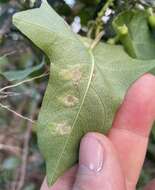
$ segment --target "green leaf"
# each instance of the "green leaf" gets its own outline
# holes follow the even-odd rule
[[[35,66],[31,67],[29,67],[27,68],[22,70],[6,71],[4,72],[0,71],[0,75],[1,75],[7,79],[9,81],[13,81],[22,80],[24,79],[33,73],[39,70],[43,67],[44,63],[42,63]]]
[[[155,59],[155,40],[153,36],[149,27],[148,20],[148,14],[146,11],[136,10],[131,10],[122,13],[117,17],[114,19],[113,24],[115,30],[120,39],[120,40],[123,45],[125,49],[129,54],[131,56],[134,58],[143,59]],[[121,28],[122,30],[125,25],[128,29],[128,33],[125,34],[121,33]]]
[[[16,157],[12,156],[8,158],[3,161],[2,168],[4,170],[13,170],[17,168],[21,163],[20,159]]]
[[[8,65],[8,61],[6,57],[7,56],[3,56],[1,57],[0,58],[0,72],[2,68],[2,67],[6,65],[7,63]]]
[[[38,141],[40,149],[46,161],[47,177],[49,185],[53,184],[58,177],[63,174],[63,172],[75,164],[78,159],[78,149],[81,138],[89,131],[97,131],[103,133],[108,132],[111,127],[115,112],[122,101],[125,94],[129,86],[141,75],[155,67],[155,60],[146,61],[133,59],[125,52],[121,46],[109,45],[104,43],[100,43],[92,49],[91,40],[81,38],[72,32],[69,27],[61,17],[44,1],[40,8],[30,10],[15,14],[13,18],[14,24],[29,38],[40,48],[47,54],[51,61],[51,71],[49,81],[39,116],[38,123]]]
[[[96,5],[101,1],[97,0],[90,0],[92,1],[88,0],[81,0],[79,1],[88,5]]]

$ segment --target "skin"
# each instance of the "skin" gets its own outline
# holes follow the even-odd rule
[[[97,133],[89,133],[84,136],[81,142],[79,156],[79,163],[64,174],[52,187],[48,187],[45,179],[42,185],[41,190],[88,190],[92,189],[101,190],[105,189],[108,190],[135,190],[137,182],[139,178],[142,166],[144,162],[145,157],[148,143],[148,140],[152,125],[155,118],[155,77],[150,74],[145,74],[132,85],[128,91],[126,95],[122,104],[118,110],[114,119],[112,128],[107,136]],[[155,180],[152,180],[143,190],[151,190],[155,189]]]

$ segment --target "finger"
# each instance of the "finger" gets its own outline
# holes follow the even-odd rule
[[[95,133],[88,133],[82,140],[81,142],[80,149],[79,166],[74,186],[73,185],[73,190],[88,190],[92,189],[101,190],[105,189],[112,190],[125,190],[125,183],[119,161],[117,157],[116,152],[114,148],[108,138],[103,135]]]
[[[75,175],[77,170],[77,166],[76,166],[72,168],[68,171],[61,177],[57,180],[57,181],[52,187],[48,187],[46,178],[45,178],[40,190],[62,190],[60,189],[67,190],[71,190],[73,186],[73,184],[75,180]]]
[[[147,147],[149,132],[150,134],[151,127],[155,117],[155,77],[149,74],[146,74],[138,80],[133,85],[129,90],[125,98],[123,103],[117,113],[113,125],[113,127],[109,133],[109,137],[112,142],[117,150],[120,156],[121,161],[126,177],[126,182],[128,186],[128,189],[134,189],[138,179],[139,175],[144,159]]]
[[[144,189],[145,190],[155,190],[155,179],[151,181]]]

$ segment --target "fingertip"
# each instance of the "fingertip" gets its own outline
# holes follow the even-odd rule
[[[136,101],[141,101],[142,103],[147,101],[151,99],[149,98],[155,95],[155,76],[154,76],[150,74],[146,74],[144,75],[134,82],[134,83],[129,89],[125,98],[125,102],[127,98],[128,99],[132,100],[132,101],[136,99]]]
[[[118,110],[113,123],[113,126],[109,133],[109,137],[112,142],[117,150],[119,154],[124,172],[126,176],[126,183],[129,189],[133,189],[137,183],[140,173],[146,152],[148,142],[148,138],[155,116],[155,77],[150,74],[145,74],[132,85],[129,89],[122,104]]]
[[[110,140],[103,134],[95,132],[90,132],[86,134],[82,139],[80,145],[80,153],[82,154],[86,152],[85,148],[86,149],[90,149],[91,150],[93,148],[94,144],[93,145],[94,141],[97,141],[102,147],[103,151],[115,151],[113,146]],[[94,151],[98,150],[97,149],[97,147],[94,147]]]
[[[86,170],[94,172],[100,171],[98,170],[102,169],[103,164],[105,155],[105,152],[103,144],[98,138],[98,135],[94,133],[87,133],[89,134],[85,135],[81,142],[80,147],[79,164],[79,168],[82,167],[86,168]]]
[[[105,189],[109,189],[109,188],[114,190],[117,189],[124,190],[125,182],[117,155],[115,150],[112,144],[107,137],[101,134],[97,133],[87,133],[83,138],[80,145],[79,166],[74,186],[73,185],[73,190],[88,189],[99,189],[97,190]],[[113,175],[113,178],[110,177]]]
[[[79,157],[80,155],[79,162],[82,155],[83,157],[84,155],[84,158],[87,151],[92,151],[92,150],[94,151],[90,153],[96,157],[97,154],[96,153],[97,150],[100,149],[97,145],[98,144],[102,147],[102,151],[104,154],[104,158],[105,160],[107,156],[112,156],[112,158],[114,154],[116,158],[118,156],[116,151],[115,148],[112,143],[109,139],[108,137],[103,134],[95,132],[90,132],[86,134],[82,139],[80,145],[80,153]]]
[[[121,106],[116,115],[113,125],[114,128],[121,128],[129,130],[143,136],[148,136],[150,132],[151,126],[154,120],[155,116],[155,78],[153,75],[149,74],[145,74],[132,85],[129,89]]]

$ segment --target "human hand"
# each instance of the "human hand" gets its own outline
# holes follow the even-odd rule
[[[155,77],[149,74],[145,74],[145,75],[135,82],[129,90],[126,96],[115,117],[112,128],[107,136],[101,134],[95,133],[89,133],[82,139],[80,147],[79,162],[78,166],[73,167],[62,176],[52,187],[48,187],[45,179],[43,184],[41,190],[107,190],[135,190],[136,186],[141,170],[144,160],[147,148],[149,134],[150,134],[151,127],[155,118]],[[151,190],[155,189],[155,181],[152,181],[144,190]]]

